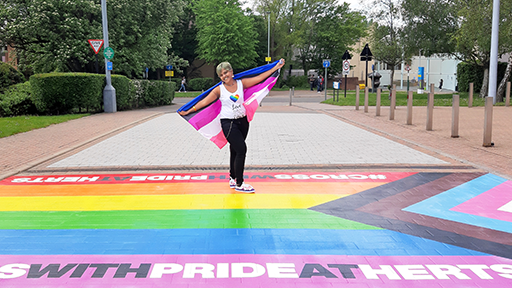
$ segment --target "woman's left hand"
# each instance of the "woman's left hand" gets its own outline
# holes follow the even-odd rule
[[[281,58],[276,66],[278,69],[282,68],[285,64],[285,59],[283,58]]]

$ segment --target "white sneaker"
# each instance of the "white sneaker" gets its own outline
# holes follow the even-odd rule
[[[252,186],[248,184],[242,183],[242,185],[240,186],[236,186],[235,190],[239,192],[248,193],[254,193],[255,191],[255,190]]]
[[[230,177],[229,184],[231,189],[232,187],[232,189],[236,188],[236,181],[232,178]]]

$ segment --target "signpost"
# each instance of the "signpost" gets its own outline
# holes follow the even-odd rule
[[[117,111],[116,98],[116,92],[115,88],[111,85],[111,78],[110,71],[105,66],[106,72],[106,85],[103,91],[103,101],[104,111],[107,113],[113,113]],[[102,22],[102,26],[105,49],[104,48],[105,63],[107,67],[106,63],[113,58],[114,54],[114,50],[109,47],[108,28],[107,8],[106,4],[106,0],[101,0]]]
[[[409,65],[406,65],[405,69],[407,72],[407,92],[409,92],[409,73],[411,69]]]
[[[98,53],[100,49],[104,42],[103,40],[97,39],[89,39],[88,41],[91,46],[93,49],[96,55],[96,73],[99,74],[98,56]]]
[[[371,52],[368,44],[366,44],[363,50],[360,55],[361,57],[360,61],[366,61],[366,72],[365,83],[365,87],[367,87],[368,69],[368,61],[372,61],[372,56],[373,56]]]
[[[349,74],[350,68],[350,62],[351,56],[348,51],[349,50],[346,50],[342,57],[343,61],[343,74],[345,77],[345,93],[344,97],[346,98],[347,86],[347,75]]]
[[[108,63],[107,61],[107,69],[108,71],[112,71],[113,69],[113,63],[109,61]]]
[[[325,69],[325,73],[324,82],[325,82],[323,87],[325,90],[325,100],[327,100],[327,88],[326,90],[327,84],[327,68],[330,67],[331,64],[330,59],[324,59],[323,62],[323,66]]]

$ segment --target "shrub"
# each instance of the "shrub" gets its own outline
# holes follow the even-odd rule
[[[175,83],[170,81],[162,80],[132,80],[133,84],[134,91],[133,96],[133,102],[135,105],[135,107],[156,106],[161,105],[170,105],[174,97],[175,89]]]
[[[469,92],[469,83],[474,83],[474,92],[479,93],[481,89],[482,84],[484,75],[484,67],[471,63],[460,62],[457,67],[457,74],[458,92]],[[498,73],[497,78],[499,83],[504,76],[505,70],[508,63],[498,63]]]
[[[286,86],[290,87],[301,88],[310,88],[309,81],[307,76],[289,76],[285,81]]]
[[[130,79],[125,76],[119,75],[111,75],[111,79],[112,85],[116,91],[116,106],[118,111],[128,110],[133,108],[135,103],[134,102],[134,96],[133,98],[135,88],[133,83]],[[106,80],[105,83],[106,86]]]
[[[32,100],[31,95],[31,91],[30,82],[26,82],[24,83],[16,84],[5,90],[5,94],[0,94],[0,117],[6,117],[24,115],[34,115],[38,112]]]
[[[190,80],[188,84],[187,90],[196,91],[206,90],[213,86],[214,85],[214,81],[213,78],[207,78],[195,78]]]
[[[38,74],[31,76],[30,80],[32,88],[33,98],[35,104],[38,110],[47,113],[54,114],[69,113],[74,108],[84,108],[96,110],[100,110],[102,103],[102,88],[104,85],[104,76],[99,74],[77,73],[48,73],[46,74]]]
[[[2,62],[0,62],[0,92],[1,92],[6,88],[12,85],[25,82],[25,78],[22,73],[18,71],[12,66],[6,63]]]

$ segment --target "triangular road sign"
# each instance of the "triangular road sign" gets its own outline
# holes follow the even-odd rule
[[[89,43],[93,49],[96,55],[99,51],[104,42],[104,40],[92,39],[91,39],[87,41],[89,42]]]
[[[361,56],[370,56],[370,57],[374,55],[371,52],[368,44],[366,44],[363,50],[360,55]]]
[[[342,57],[342,61],[343,60],[351,59],[351,55],[349,54],[348,50],[346,50]]]

